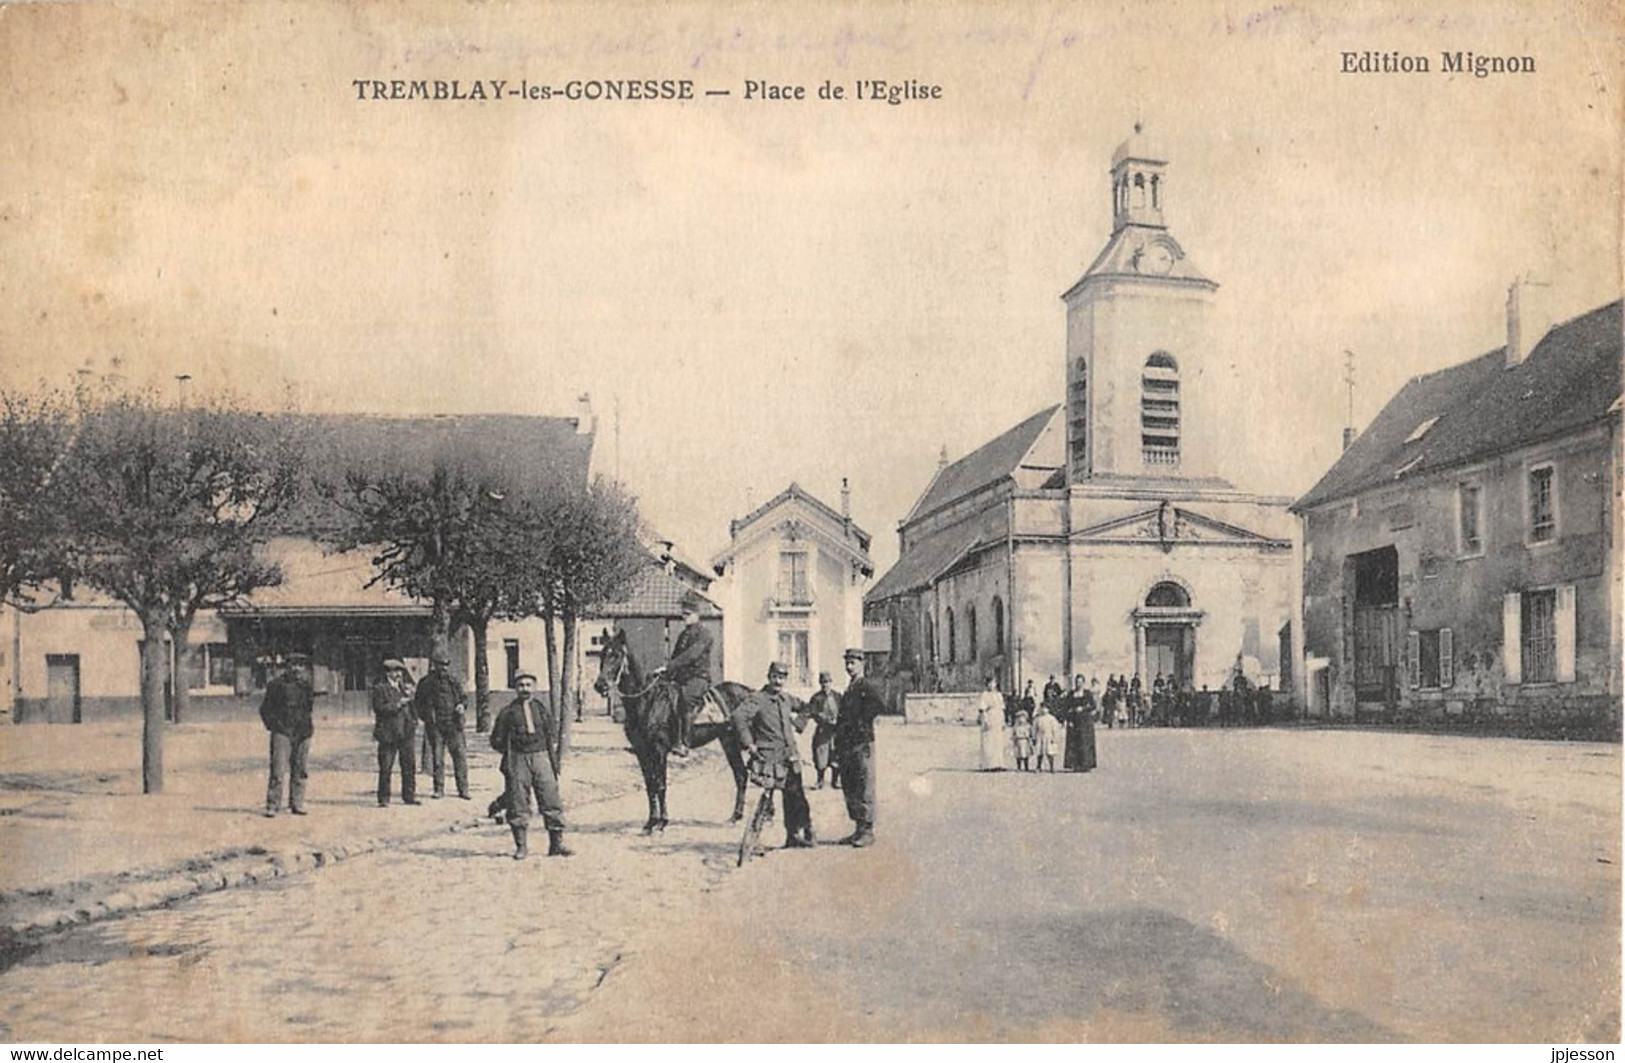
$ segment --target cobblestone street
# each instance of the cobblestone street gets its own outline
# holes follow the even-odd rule
[[[982,1039],[1325,1041],[1609,1041],[1619,1037],[1619,747],[1342,732],[1266,731],[1101,733],[1102,769],[1086,776],[973,773],[975,731],[961,727],[882,727],[880,844],[866,852],[826,845],[733,867],[738,829],[722,824],[731,784],[711,754],[672,789],[673,824],[663,837],[641,839],[642,793],[587,802],[566,783],[577,857],[512,862],[507,831],[494,825],[438,834],[304,873],[54,935],[0,977],[0,1039],[19,1041],[164,1041]],[[814,820],[825,839],[846,832],[838,791],[812,792]],[[475,776],[489,797],[494,773]]]

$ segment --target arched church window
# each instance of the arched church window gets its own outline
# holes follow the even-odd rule
[[[992,612],[994,636],[994,654],[1003,655],[1005,650],[1004,610],[1002,600],[996,595],[992,600]]]
[[[975,608],[973,604],[966,609],[966,660],[974,662],[977,658],[978,652],[977,629],[977,621]]]
[[[1167,351],[1156,351],[1147,358],[1142,374],[1141,424],[1142,428],[1142,457],[1145,464],[1153,466],[1178,466],[1180,459],[1181,400],[1178,363]]]
[[[1148,593],[1144,602],[1147,607],[1159,608],[1190,608],[1190,598],[1188,593],[1180,584],[1170,581],[1157,583]]]
[[[954,610],[950,608],[946,611],[946,636],[947,640],[946,653],[946,659],[950,664],[956,661],[956,633]]]
[[[934,661],[938,658],[935,642],[935,634],[933,621],[930,615],[926,614],[923,619],[923,648],[922,657],[928,661]]]

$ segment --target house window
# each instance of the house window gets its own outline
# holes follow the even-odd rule
[[[231,687],[235,685],[235,662],[229,643],[207,643],[202,648],[204,659],[204,673],[207,685],[211,687]]]
[[[808,577],[808,554],[800,551],[787,551],[780,554],[780,565],[777,595],[780,601],[805,602],[810,600]]]
[[[1462,555],[1474,555],[1483,551],[1482,531],[1482,487],[1477,481],[1463,481],[1458,486],[1458,552]]]
[[[1167,352],[1157,351],[1146,360],[1142,375],[1141,420],[1142,432],[1142,457],[1145,464],[1155,466],[1178,466],[1180,458],[1180,388],[1177,362]]]
[[[521,670],[520,648],[519,639],[503,639],[503,648],[505,660],[507,689],[512,690],[516,685],[516,678]]]
[[[946,651],[946,659],[950,664],[956,661],[956,636],[955,617],[951,607],[946,613],[947,644]]]
[[[994,630],[994,654],[1002,655],[1005,651],[1004,610],[1001,598],[995,596],[992,600],[992,610]]]
[[[1432,689],[1448,688],[1453,685],[1453,635],[1450,628],[1410,631],[1407,661],[1411,688]]]
[[[1556,536],[1556,506],[1554,476],[1554,467],[1549,464],[1530,468],[1528,476],[1529,542],[1540,543],[1553,541]]]
[[[778,660],[788,666],[790,672],[789,680],[792,684],[804,686],[811,685],[810,670],[809,633],[805,630],[781,630],[778,634]]]
[[[1521,636],[1522,682],[1527,683],[1548,683],[1557,681],[1557,659],[1556,590],[1527,591],[1522,595]]]

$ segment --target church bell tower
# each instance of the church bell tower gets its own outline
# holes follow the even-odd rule
[[[1167,158],[1135,125],[1135,134],[1117,148],[1110,166],[1112,229],[1105,246],[1078,282],[1062,296],[1067,308],[1067,478],[1070,485],[1105,479],[1184,480],[1212,476],[1215,442],[1208,435],[1212,421],[1204,414],[1200,378],[1210,357],[1207,322],[1218,285],[1199,272],[1164,221],[1168,195]]]

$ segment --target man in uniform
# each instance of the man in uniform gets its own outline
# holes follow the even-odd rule
[[[734,715],[734,724],[752,781],[768,790],[783,790],[786,835],[785,848],[808,848],[816,843],[801,776],[801,764],[795,738],[796,711],[802,707],[795,698],[782,689],[789,670],[785,664],[774,661],[768,668],[766,685],[747,699],[741,710]]]
[[[268,683],[260,711],[262,722],[270,734],[270,767],[264,816],[269,818],[277,815],[281,806],[284,775],[288,778],[289,807],[294,815],[306,815],[305,796],[309,744],[313,731],[311,683],[305,673],[309,658],[302,654],[289,654],[282,670]]]
[[[834,754],[840,766],[842,786],[848,813],[856,829],[843,843],[862,848],[873,844],[876,795],[874,757],[874,718],[885,711],[884,699],[879,689],[864,676],[864,658],[862,649],[852,648],[844,653],[845,668],[850,680],[846,690],[842,695],[834,742]]]
[[[392,658],[382,662],[386,678],[370,687],[370,704],[375,720],[373,735],[378,745],[378,767],[377,802],[380,807],[388,807],[391,797],[391,782],[397,755],[399,759],[401,774],[401,796],[407,805],[418,804],[415,793],[416,771],[414,752],[415,720],[412,709],[413,689],[405,662]]]
[[[516,846],[513,858],[521,861],[528,856],[528,831],[532,794],[550,837],[549,856],[569,857],[574,853],[563,842],[565,826],[558,777],[561,731],[547,703],[533,697],[537,677],[526,672],[515,677],[516,698],[497,715],[490,733],[491,747],[503,756],[507,790],[507,818]]]
[[[699,619],[704,602],[696,593],[690,592],[684,596],[681,606],[685,625],[678,637],[669,661],[659,671],[678,688],[678,709],[674,723],[675,729],[673,754],[686,757],[689,752],[689,727],[693,716],[703,703],[705,693],[711,685],[711,663],[714,639]]]
[[[470,799],[464,730],[466,695],[449,673],[450,655],[442,648],[432,652],[430,671],[418,686],[414,696],[414,710],[425,725],[433,776],[433,798],[440,799],[445,795],[445,761],[448,751],[452,760],[455,784],[459,798]]]
[[[797,721],[797,731],[803,730],[808,719],[815,721],[812,743],[813,762],[816,773],[815,789],[823,789],[826,769],[830,772],[832,785],[838,783],[838,766],[832,759],[834,736],[839,716],[840,696],[833,688],[832,675],[826,671],[819,674],[819,690],[813,694]]]

